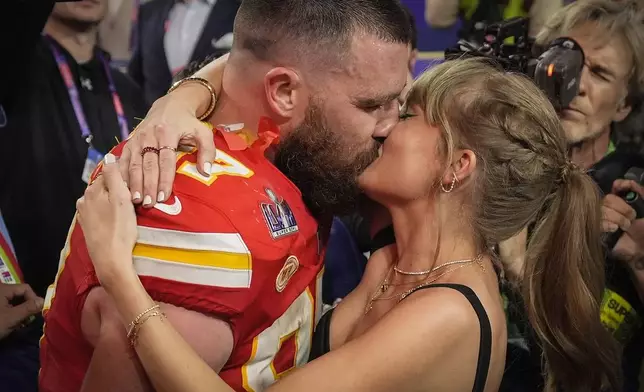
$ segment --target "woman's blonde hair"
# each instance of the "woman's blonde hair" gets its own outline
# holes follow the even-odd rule
[[[421,75],[411,89],[407,105],[422,107],[427,123],[440,127],[445,138],[440,152],[450,163],[454,149],[470,149],[477,155],[477,171],[472,180],[471,219],[481,247],[485,249],[516,234],[533,221],[537,223],[528,247],[524,272],[523,293],[529,318],[543,349],[547,392],[559,387],[568,392],[583,391],[599,391],[604,382],[617,390],[619,385],[620,356],[616,343],[600,322],[599,307],[604,287],[604,264],[600,225],[600,202],[598,190],[592,179],[580,170],[572,170],[567,158],[567,145],[561,124],[550,102],[534,83],[521,75],[505,73],[480,60],[470,59],[446,62]]]

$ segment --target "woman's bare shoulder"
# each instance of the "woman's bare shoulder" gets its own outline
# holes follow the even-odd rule
[[[391,244],[378,250],[371,255],[369,259],[361,282],[371,282],[375,280],[380,281],[384,278],[384,276],[395,261],[397,249],[395,244]]]

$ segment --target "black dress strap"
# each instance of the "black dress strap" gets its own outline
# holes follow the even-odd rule
[[[324,313],[315,328],[309,359],[311,361],[329,352],[330,350],[330,326],[333,312],[335,308],[333,308]]]
[[[438,288],[442,287],[454,289],[464,295],[471,305],[476,313],[480,323],[480,345],[478,357],[476,373],[472,392],[483,392],[485,388],[491,357],[492,341],[492,336],[491,325],[487,314],[482,304],[477,296],[472,289],[466,286],[458,284],[428,284],[417,288],[411,292],[408,296],[419,290],[431,288]]]

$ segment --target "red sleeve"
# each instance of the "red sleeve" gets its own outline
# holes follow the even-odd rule
[[[253,301],[250,290],[252,262],[250,250],[227,215],[218,209],[223,194],[231,189],[218,188],[216,192],[200,182],[180,177],[175,180],[173,193],[165,203],[159,203],[153,208],[137,208],[138,241],[133,251],[134,266],[145,288],[154,300],[228,320],[244,312],[245,308]],[[197,161],[193,154],[181,154],[178,159],[178,168],[186,161]],[[111,151],[120,157],[125,141]],[[92,269],[88,282],[97,283]],[[97,176],[102,167],[102,162],[95,172],[93,178]]]
[[[139,239],[133,251],[134,265],[146,289],[155,300],[203,313],[216,316],[225,320],[241,313],[252,300],[250,296],[250,287],[252,271],[251,254],[241,235],[225,214],[199,200],[177,190],[167,202],[148,209],[141,208],[137,211]]]

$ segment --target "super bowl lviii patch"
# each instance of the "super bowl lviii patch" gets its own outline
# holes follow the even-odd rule
[[[269,188],[265,188],[265,192],[270,202],[264,202],[259,204],[271,235],[273,239],[276,239],[298,232],[298,227],[293,213],[287,202],[279,197]]]

